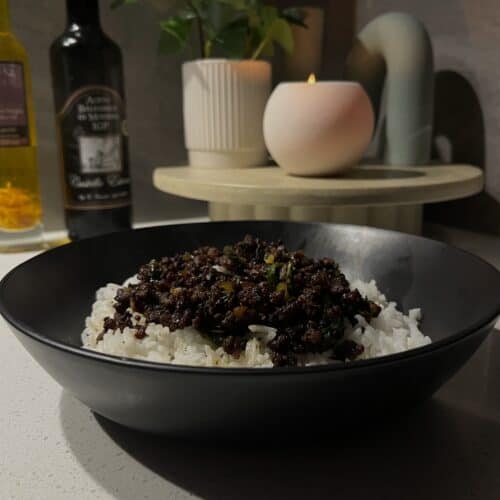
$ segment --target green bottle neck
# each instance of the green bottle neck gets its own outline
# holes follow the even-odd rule
[[[67,10],[68,25],[89,26],[87,25],[98,27],[100,26],[99,5],[98,0],[66,0]]]
[[[10,23],[9,0],[0,0],[0,33],[5,32],[10,32],[11,28]]]

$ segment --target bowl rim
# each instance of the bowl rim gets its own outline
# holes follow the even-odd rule
[[[492,329],[500,313],[500,293],[497,298],[495,310],[488,317],[441,340],[433,341],[429,344],[401,352],[368,359],[346,362],[338,362],[302,367],[211,367],[169,364],[118,356],[99,352],[57,341],[42,335],[13,317],[5,307],[2,298],[10,281],[16,271],[42,255],[66,250],[68,246],[80,244],[77,242],[50,249],[27,260],[10,270],[0,281],[0,313],[11,328],[49,347],[91,360],[131,368],[199,375],[237,375],[263,376],[296,375],[334,371],[361,369],[376,365],[384,365],[402,361],[408,361],[416,357],[425,355],[450,346],[484,329]],[[228,221],[204,222],[164,225],[129,230],[121,233],[156,231],[160,228],[176,228],[188,226],[213,225],[236,225],[240,223],[283,223],[300,226],[340,226],[398,235],[405,234],[397,231],[375,228],[360,225],[311,222],[241,220],[243,221]],[[471,258],[490,268],[492,272],[500,275],[500,271],[487,261],[472,253],[452,245],[418,235],[406,235],[417,239],[427,241],[443,247],[450,248]],[[85,241],[109,238],[112,233],[91,238]]]

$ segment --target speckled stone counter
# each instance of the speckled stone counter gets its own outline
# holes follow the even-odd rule
[[[375,426],[368,422],[361,428],[341,429],[339,440],[281,445],[273,443],[254,443],[247,445],[177,442],[129,431],[95,415],[61,388],[34,362],[0,319],[0,499],[41,499],[45,500],[92,499],[181,499],[194,498],[221,499],[323,499],[339,498],[343,500],[466,499],[497,500],[500,496],[500,332],[495,332],[456,377],[451,381],[429,402],[407,417],[394,419],[390,416]],[[500,267],[500,239],[435,227],[430,229],[433,235],[478,253]],[[0,256],[0,275],[27,258],[30,254]]]

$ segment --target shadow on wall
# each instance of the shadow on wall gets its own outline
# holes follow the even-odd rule
[[[448,70],[436,72],[435,83],[434,140],[432,156],[446,163],[466,163],[478,166],[484,170],[486,157],[485,144],[485,128],[482,108],[478,96],[470,82],[462,75],[454,71]],[[477,231],[495,232],[500,235],[500,203],[484,191],[483,193],[467,199],[428,205],[425,209],[425,218],[429,221],[458,226]]]
[[[352,47],[357,31],[357,0],[340,1],[338,0],[324,0],[325,16],[323,63],[321,73],[322,79],[337,79],[342,77],[347,56]],[[314,6],[314,0],[310,1]]]
[[[357,0],[304,0],[297,2],[290,0],[274,0],[273,4],[281,8],[297,5],[304,7],[321,7],[324,11],[323,54],[321,68],[318,77],[323,80],[342,79],[343,72],[346,58],[352,46],[357,30]],[[290,75],[287,75],[284,58],[277,58],[273,63],[273,78],[274,84],[284,81],[290,80]]]

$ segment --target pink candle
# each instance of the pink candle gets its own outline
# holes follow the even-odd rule
[[[329,176],[339,174],[356,165],[369,145],[374,130],[374,115],[371,103],[366,93],[358,83],[346,81],[317,81],[312,74],[306,82],[280,83],[270,97],[264,115],[264,135],[267,147],[274,160],[289,174],[303,176]]]

